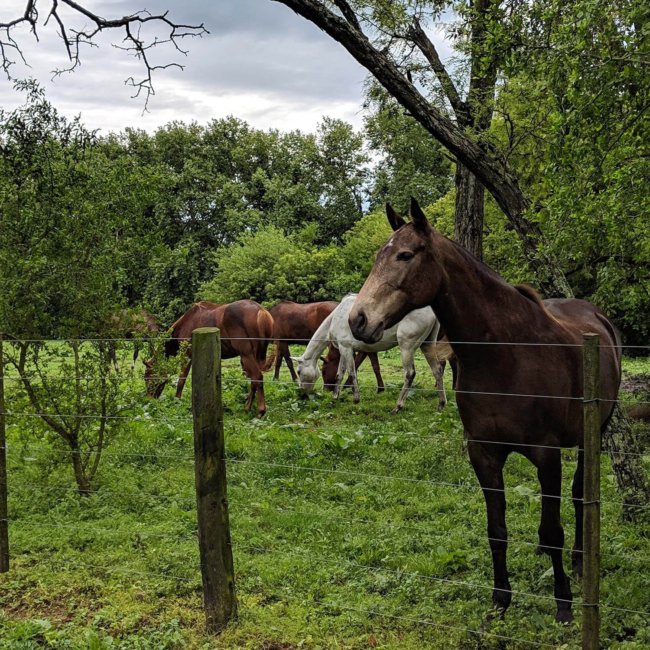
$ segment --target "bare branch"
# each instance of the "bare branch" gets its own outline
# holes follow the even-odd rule
[[[25,12],[20,16],[8,22],[0,23],[0,65],[9,79],[13,78],[10,70],[17,56],[27,66],[27,61],[21,48],[11,32],[21,24],[28,24],[31,31],[37,39],[37,27],[39,19],[38,5],[49,4],[49,11],[43,25],[47,25],[51,18],[58,26],[59,36],[63,42],[70,63],[70,67],[53,70],[55,77],[74,70],[81,64],[81,48],[85,46],[96,47],[93,39],[102,32],[109,30],[123,30],[124,36],[120,45],[113,46],[142,61],[145,69],[145,76],[140,81],[130,76],[125,82],[136,89],[134,98],[145,92],[145,110],[150,96],[154,94],[153,79],[153,72],[173,67],[183,69],[182,65],[176,62],[154,65],[148,56],[147,51],[160,46],[171,44],[178,53],[186,55],[187,51],[180,46],[181,40],[190,37],[199,37],[209,33],[203,23],[196,25],[177,23],[168,17],[168,12],[153,14],[145,10],[118,18],[105,18],[91,11],[82,4],[74,0],[26,0]],[[91,22],[90,27],[77,29],[67,24],[60,12],[63,6]],[[141,29],[147,23],[161,26],[168,32],[165,38],[154,37],[147,42],[141,35]]]

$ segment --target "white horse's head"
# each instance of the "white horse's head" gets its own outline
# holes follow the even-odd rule
[[[305,360],[301,357],[293,358],[292,356],[293,361],[297,363],[297,370],[299,389],[305,393],[311,393],[320,376],[320,371],[318,365],[318,357],[316,357],[312,360]]]

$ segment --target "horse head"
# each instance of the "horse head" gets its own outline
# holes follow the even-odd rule
[[[305,360],[302,356],[296,358],[292,356],[292,360],[298,365],[296,369],[298,377],[298,383],[300,391],[307,394],[312,392],[315,384],[321,374],[318,367],[318,356],[312,360]]]
[[[435,255],[434,238],[441,236],[429,223],[416,200],[412,198],[410,211],[411,223],[406,223],[388,203],[386,207],[388,220],[395,232],[378,253],[376,260],[350,312],[348,321],[354,337],[368,343],[375,343],[381,339],[384,331],[398,322],[411,311],[431,304],[440,287],[442,276],[442,269]]]

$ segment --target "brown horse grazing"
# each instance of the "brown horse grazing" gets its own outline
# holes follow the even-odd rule
[[[201,327],[219,327],[221,335],[221,359],[240,357],[242,369],[251,382],[251,386],[244,410],[249,411],[257,394],[257,416],[262,417],[266,411],[263,383],[263,373],[272,367],[274,356],[266,357],[267,349],[273,338],[273,319],[270,313],[253,300],[241,300],[227,304],[218,304],[202,301],[195,304],[170,327],[171,338],[165,343],[165,355],[168,357],[178,355],[182,341],[191,341],[192,331]],[[147,369],[144,379],[148,380],[148,393],[154,397],[159,397],[165,382],[155,378],[154,359],[146,361]],[[182,368],[177,386],[176,396],[180,398],[191,366],[191,348],[187,349],[188,363]]]
[[[332,392],[335,388],[338,369],[340,361],[340,353],[338,349],[330,344],[326,357],[322,358],[323,363],[322,372],[324,390]],[[365,352],[361,351],[355,354],[354,361],[355,370],[357,370],[365,359],[369,358],[374,373],[377,381],[377,392],[380,393],[384,391],[385,387],[381,373],[377,354],[372,352]],[[352,381],[349,376],[343,387],[351,387]]]
[[[510,285],[483,263],[432,228],[414,199],[411,204],[412,223],[408,224],[387,205],[388,218],[395,232],[380,252],[348,318],[355,337],[371,342],[411,310],[428,305],[433,308],[453,346],[458,366],[456,399],[468,442],[468,454],[483,491],[487,509],[488,534],[494,569],[493,603],[503,614],[512,598],[506,563],[507,540],[503,467],[509,453],[520,452],[536,466],[543,500],[539,536],[540,549],[551,556],[554,573],[554,590],[558,621],[571,621],[572,594],[562,559],[564,534],[560,518],[561,480],[561,447],[580,447],[572,494],[576,517],[576,533],[573,557],[573,568],[580,574],[582,552],[583,397],[582,337],[587,331],[600,334],[601,388],[600,414],[602,431],[610,418],[620,381],[620,341],[615,329],[598,309],[586,301],[561,299],[542,301],[531,288]]]
[[[160,332],[160,325],[155,316],[143,309],[122,309],[112,314],[109,318],[109,329],[118,336],[134,340],[134,348],[132,364],[135,365],[141,348],[141,343],[140,338],[149,338],[148,344],[151,357],[153,354],[154,345],[151,338]],[[117,358],[117,347],[114,341],[112,342],[109,349],[110,358],[116,370],[118,369]]]
[[[310,340],[320,325],[339,304],[335,301],[327,301],[302,304],[283,299],[268,310],[274,321],[274,337],[277,355],[275,362],[274,380],[278,380],[281,366],[284,359],[294,381],[298,380],[289,349],[290,344],[306,345]],[[334,387],[340,356],[338,350],[330,345],[328,354],[323,360],[323,377],[325,390],[332,391]],[[378,393],[385,389],[376,354],[358,353],[355,358],[355,367],[358,368],[365,358],[369,356],[378,384]]]
[[[282,300],[270,308],[269,312],[273,318],[274,326],[274,337],[277,354],[275,362],[274,380],[278,380],[281,366],[284,359],[290,372],[293,381],[298,380],[294,369],[289,349],[289,344],[306,345],[320,325],[339,304],[335,301],[327,301],[301,304],[286,300]]]

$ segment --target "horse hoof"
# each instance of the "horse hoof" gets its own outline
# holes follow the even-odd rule
[[[443,411],[446,405],[446,402],[442,402],[444,403],[439,403],[437,409],[439,412]]]
[[[360,401],[360,397],[353,397],[353,402],[354,404],[358,404]]]
[[[558,609],[555,618],[556,622],[563,624],[568,624],[572,622],[574,618],[571,609]]]
[[[377,393],[383,393],[385,390],[386,389],[382,386],[379,386],[377,389]]]
[[[484,617],[482,626],[484,626],[495,620],[504,620],[505,616],[506,608],[494,605],[486,614]]]
[[[397,406],[391,410],[391,414],[395,415],[401,411],[401,407]]]

